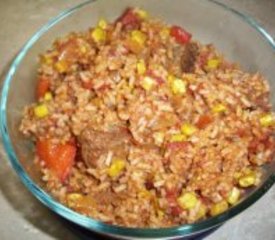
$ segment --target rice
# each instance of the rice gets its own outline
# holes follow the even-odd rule
[[[175,31],[179,31],[177,27],[168,25],[154,18],[143,18],[139,16],[139,9],[130,9],[117,22],[107,24],[106,28],[96,27],[81,33],[73,33],[56,41],[53,45],[41,58],[38,80],[38,100],[25,108],[19,131],[36,142],[35,159],[41,170],[41,178],[45,183],[47,190],[62,203],[80,213],[107,223],[130,227],[167,227],[194,222],[225,212],[229,206],[237,203],[245,194],[247,189],[260,183],[263,165],[270,162],[274,153],[274,115],[271,111],[268,82],[258,73],[254,74],[246,73],[235,64],[228,61],[211,45],[204,45],[190,39],[191,35],[184,30],[180,30],[185,38],[180,40]],[[41,84],[44,80],[48,85],[41,96]],[[125,15],[130,14],[132,21],[125,23]],[[37,106],[43,106],[44,112],[37,111]],[[232,198],[233,191],[241,195]],[[102,33],[95,37],[95,30]]]

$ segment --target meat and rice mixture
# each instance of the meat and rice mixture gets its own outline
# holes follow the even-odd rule
[[[178,26],[170,26],[156,19],[149,17],[146,11],[139,9],[127,9],[115,22],[107,23],[103,18],[98,22],[97,26],[85,32],[71,34],[55,41],[51,49],[41,56],[36,92],[37,98],[36,102],[25,108],[20,128],[22,133],[33,140],[35,144],[35,162],[40,166],[43,180],[49,192],[62,203],[80,213],[110,224],[134,227],[166,227],[189,223],[220,214],[239,201],[246,190],[258,184],[261,178],[261,166],[271,161],[274,153],[274,138],[275,122],[269,99],[269,87],[267,81],[259,73],[251,74],[240,70],[238,66],[228,61],[211,45],[203,45],[193,40],[190,33]]]

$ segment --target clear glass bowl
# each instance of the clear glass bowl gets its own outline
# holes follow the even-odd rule
[[[275,103],[275,70],[274,66],[275,58],[275,44],[269,34],[252,19],[228,7],[213,0],[202,1],[198,0],[121,0],[117,1],[102,0],[86,2],[66,11],[51,21],[43,27],[27,42],[13,62],[4,82],[1,99],[1,132],[5,149],[12,165],[27,188],[44,204],[58,214],[78,225],[93,231],[122,238],[175,238],[181,236],[193,236],[214,228],[241,212],[255,202],[271,187],[275,180],[275,163],[265,166],[265,174],[261,185],[251,190],[241,202],[221,215],[193,224],[189,224],[171,228],[153,229],[134,229],[108,225],[79,214],[62,205],[43,190],[43,184],[39,179],[39,173],[33,170],[33,148],[32,143],[21,135],[18,130],[23,107],[34,100],[34,91],[38,54],[46,50],[56,38],[72,31],[83,31],[96,24],[98,18],[104,17],[112,22],[127,6],[139,6],[149,11],[151,15],[158,17],[172,24],[182,25],[192,33],[194,38],[206,43],[212,43],[231,60],[239,62],[244,69],[253,72],[259,71],[271,82],[273,107]]]

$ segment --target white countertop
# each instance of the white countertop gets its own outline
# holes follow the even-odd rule
[[[11,240],[15,239],[26,240],[51,240],[55,239],[66,240],[74,240],[81,238],[68,229],[68,224],[45,207],[32,196],[22,184],[9,164],[1,143],[0,145],[0,193],[0,240]],[[0,54],[1,58],[0,65],[1,80],[12,59],[25,42],[44,24],[51,18],[55,16],[60,12],[66,9],[82,2],[81,0],[0,0]],[[251,207],[225,224],[210,236],[205,239],[210,240],[275,240],[275,186],[274,186],[267,194]],[[275,37],[275,0],[219,0],[255,18]]]

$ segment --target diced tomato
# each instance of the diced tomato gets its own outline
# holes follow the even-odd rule
[[[166,198],[170,207],[171,215],[176,216],[178,216],[182,211],[182,210],[178,205],[177,200],[178,194],[179,196],[179,191],[175,188],[171,188],[173,189],[166,189]]]
[[[207,127],[211,122],[212,124],[213,118],[209,115],[203,115],[201,116],[200,116],[196,124],[196,125],[199,129],[203,129]]]
[[[189,144],[189,142],[185,141],[181,141],[183,142],[172,142],[167,144],[168,149],[173,150],[183,150],[187,148]]]
[[[183,209],[179,207],[181,206],[173,206],[169,209],[171,209],[171,215],[177,217],[175,216],[179,216],[183,210],[181,210]]]
[[[117,22],[121,22],[123,27],[125,27],[129,29],[138,28],[140,24],[140,19],[137,15],[132,8],[127,8],[124,13],[115,21]]]
[[[192,37],[192,35],[182,28],[178,26],[172,26],[170,31],[170,35],[175,38],[176,41],[181,44],[185,44],[189,42],[190,42],[190,41]]]
[[[52,140],[47,139],[45,140],[41,140],[37,141],[36,148],[37,154],[40,159],[44,161],[47,167],[57,176],[59,180],[63,182],[67,178],[71,171],[72,167],[74,163],[76,153],[76,149],[75,145],[69,143],[67,144],[56,144],[51,141]]]
[[[170,204],[174,204],[176,202],[177,194],[178,194],[176,189],[170,189],[166,190],[166,198],[169,203]]]
[[[50,84],[50,82],[48,78],[43,76],[42,76],[38,79],[38,83],[36,89],[36,95],[37,99],[39,99],[43,97],[44,97],[45,93],[49,90]]]
[[[86,82],[82,82],[82,86],[86,89],[91,90],[93,86],[93,83],[90,81]]]
[[[245,128],[239,128],[236,130],[236,134],[241,138],[248,136],[249,134],[248,130]]]

